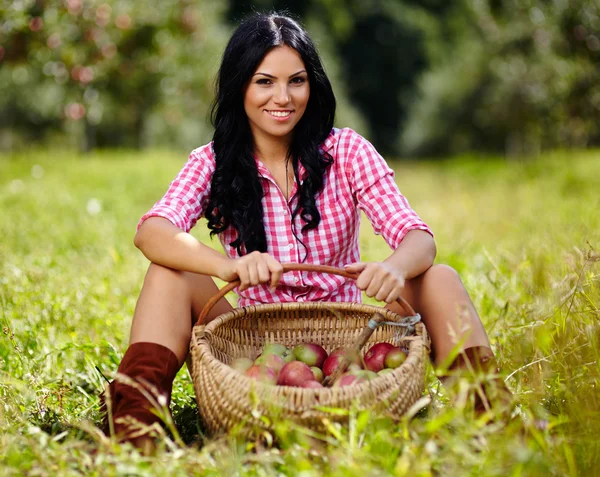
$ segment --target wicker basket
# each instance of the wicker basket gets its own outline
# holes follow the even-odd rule
[[[201,324],[213,305],[240,282],[236,282],[226,286],[208,302],[193,329],[191,345],[191,370],[199,411],[210,434],[224,433],[236,428],[246,435],[272,429],[277,419],[289,419],[300,425],[318,431],[324,430],[324,420],[343,422],[347,420],[347,413],[332,412],[330,408],[343,409],[369,409],[397,420],[420,398],[423,390],[427,356],[429,352],[429,339],[424,325],[418,322],[407,336],[405,328],[385,323],[373,332],[367,343],[386,341],[405,348],[408,352],[408,359],[391,373],[354,386],[312,389],[269,385],[256,382],[228,366],[236,357],[256,357],[268,341],[292,346],[308,341],[320,344],[329,352],[338,347],[351,345],[365,329],[374,314],[379,311],[389,323],[403,321],[403,316],[380,307],[356,303],[326,302],[298,303],[279,303],[238,308],[221,315],[205,326]],[[284,271],[296,270],[326,272],[353,278],[357,276],[332,267],[292,264],[285,264]],[[403,300],[399,300],[407,316],[415,315],[414,310]]]

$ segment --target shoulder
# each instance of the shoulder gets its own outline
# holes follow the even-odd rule
[[[351,128],[346,128],[340,129],[334,128],[324,144],[328,149],[323,150],[330,154],[338,168],[348,173],[357,169],[369,169],[383,165],[384,160],[371,143],[365,138]]]
[[[329,152],[335,159],[337,158],[341,160],[347,156],[357,154],[365,148],[370,149],[374,149],[371,143],[365,138],[351,128],[333,128],[330,134],[323,143],[321,147],[325,152]]]
[[[184,169],[190,170],[206,178],[211,177],[215,170],[216,166],[215,156],[212,142],[196,148],[191,151]]]
[[[212,142],[204,145],[193,149],[189,155],[189,159],[195,161],[215,164],[215,156]]]

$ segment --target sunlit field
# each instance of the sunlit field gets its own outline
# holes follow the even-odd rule
[[[290,434],[276,446],[229,436],[207,437],[198,419],[191,378],[184,367],[175,381],[172,408],[178,435],[164,435],[154,456],[143,456],[131,447],[114,444],[95,430],[99,422],[98,397],[105,383],[103,375],[112,376],[126,348],[131,317],[148,262],[132,244],[138,218],[161,196],[185,160],[187,154],[148,152],[103,152],[81,157],[70,153],[36,151],[16,156],[0,156],[0,315],[3,331],[0,341],[0,476],[152,476],[156,475],[271,476],[289,475],[316,476],[496,476],[600,475],[600,151],[551,153],[530,161],[467,157],[438,162],[392,162],[400,189],[434,231],[438,247],[437,263],[448,263],[459,272],[482,317],[506,381],[517,403],[512,414],[491,422],[474,418],[469,409],[454,406],[430,367],[424,393],[432,402],[411,419],[397,424],[364,414],[352,417],[350,428],[334,428],[322,446]],[[381,260],[390,250],[364,220],[361,241],[363,260]],[[200,239],[216,247],[201,222],[193,232]]]

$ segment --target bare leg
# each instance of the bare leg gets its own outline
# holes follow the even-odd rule
[[[174,270],[152,263],[147,272],[134,314],[130,337],[130,344],[138,342],[149,342],[161,344],[175,353],[181,366],[186,359],[189,349],[192,327],[205,304],[218,290],[212,278],[208,276]],[[207,322],[232,309],[231,305],[223,298],[213,308],[207,318]]]
[[[457,343],[463,341],[462,349],[479,346],[490,347],[489,341],[483,326],[470,298],[457,272],[452,268],[446,265],[434,265],[424,273],[412,279],[406,281],[403,296],[420,315],[431,338],[435,364],[441,364],[448,356]],[[400,311],[399,305],[391,304],[387,307],[395,311]]]

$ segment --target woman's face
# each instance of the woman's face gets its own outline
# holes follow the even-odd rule
[[[295,126],[304,114],[309,99],[310,87],[304,63],[298,53],[293,49],[287,46],[281,46],[273,49],[266,55],[251,78],[246,89],[244,99],[244,106],[255,141],[260,138],[271,139],[288,139]]]

